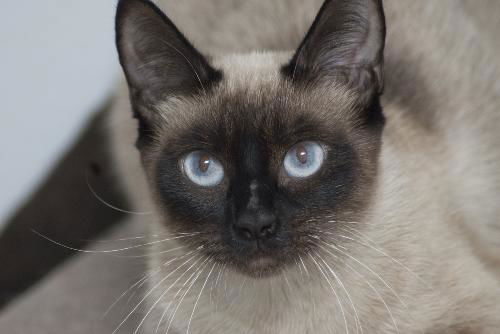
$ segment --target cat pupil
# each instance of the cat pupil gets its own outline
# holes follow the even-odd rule
[[[296,156],[298,161],[302,164],[306,164],[308,160],[308,154],[306,149],[304,145],[303,146],[302,144],[298,146],[296,150]]]
[[[199,160],[199,168],[200,172],[205,173],[208,171],[211,162],[209,157],[205,155],[206,156],[201,156]]]

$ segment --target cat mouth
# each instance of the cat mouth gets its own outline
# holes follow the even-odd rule
[[[280,271],[284,265],[284,262],[279,260],[279,258],[265,253],[256,253],[242,261],[237,261],[236,266],[237,270],[248,276],[255,278],[264,278],[272,276],[280,272]]]
[[[249,269],[256,271],[261,271],[267,269],[265,268],[273,267],[276,265],[276,261],[273,257],[269,256],[261,256],[255,258],[248,261],[247,265]]]
[[[258,240],[253,242],[241,243],[235,243],[234,240],[229,240],[229,247],[230,251],[226,253],[225,260],[229,262],[234,269],[242,274],[255,278],[264,278],[276,275],[282,271],[284,267],[293,263],[290,258],[290,249],[292,245],[285,241],[267,240]]]

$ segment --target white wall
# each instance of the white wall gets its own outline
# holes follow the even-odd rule
[[[115,0],[2,0],[0,4],[0,224],[37,184],[78,132],[79,128],[90,112],[108,96],[119,69],[114,44],[113,22],[116,5]]]

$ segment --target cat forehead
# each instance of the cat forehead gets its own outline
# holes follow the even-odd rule
[[[280,72],[281,67],[294,55],[290,52],[254,52],[246,54],[238,54],[226,55],[214,58],[214,66],[222,70],[224,74],[224,88],[227,94],[232,92],[230,91],[251,90],[253,89],[258,90],[264,85],[271,85],[279,83],[282,78]]]
[[[282,75],[281,68],[291,58],[291,53],[285,52],[269,52],[238,55],[228,55],[214,58],[213,62],[215,67],[223,72],[223,79],[216,85],[196,96],[184,97],[172,97],[155,107],[157,113],[161,115],[163,133],[167,133],[167,137],[178,135],[196,125],[201,131],[224,127],[232,128],[242,126],[258,128],[262,130],[277,123],[292,127],[298,123],[308,121],[336,126],[348,121],[354,107],[355,97],[346,87],[339,85],[308,87],[296,85]]]

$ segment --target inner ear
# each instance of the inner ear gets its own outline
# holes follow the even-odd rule
[[[191,44],[161,10],[150,1],[144,0],[120,0],[117,8],[116,27],[117,45],[120,61],[128,82],[132,101],[135,108],[148,107],[173,95],[193,94],[207,89],[212,84],[220,79],[221,73],[210,66],[208,60],[197,50]]]
[[[381,0],[326,0],[306,36],[290,61],[282,70],[283,74],[294,81],[311,82],[326,84],[340,83],[345,84],[359,93],[361,98],[367,98],[383,91],[383,52],[385,40],[385,19]]]

